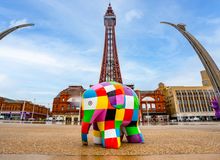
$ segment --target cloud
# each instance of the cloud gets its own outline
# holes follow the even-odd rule
[[[129,10],[125,15],[125,18],[128,23],[132,22],[133,20],[142,18],[143,14],[140,10],[132,9],[133,10]]]
[[[1,55],[0,53],[0,58],[4,60],[4,62],[8,62],[8,64],[12,63],[16,63],[16,65],[25,67],[27,66],[32,68],[36,68],[39,70],[47,71],[53,73],[62,73],[69,72],[67,73],[86,72],[93,72],[97,73],[99,69],[99,65],[97,63],[98,59],[95,55],[98,50],[96,46],[92,46],[91,48],[87,48],[85,49],[80,47],[74,47],[73,44],[68,44],[61,41],[58,41],[52,37],[36,36],[31,35],[26,38],[12,35],[14,36],[11,36],[1,44],[0,49]],[[13,45],[15,47],[10,47]],[[87,57],[90,56],[90,58]]]
[[[14,20],[10,21],[10,23],[9,27],[13,27],[19,25],[28,23],[27,19],[21,19],[19,20]]]
[[[39,95],[41,96],[48,95],[46,96],[50,95],[54,96],[55,92],[54,94],[54,91],[34,91],[24,90],[20,90],[16,93],[20,94],[24,94],[25,95],[29,94],[34,95]]]
[[[2,84],[8,79],[6,75],[2,74],[0,74],[0,83]]]
[[[88,87],[89,83],[93,84],[97,83],[100,69],[100,65],[96,62],[101,62],[95,54],[97,51],[97,47],[93,46],[90,48],[81,47],[79,46],[75,47],[74,44],[65,43],[52,37],[36,36],[32,34],[23,37],[19,35],[15,34],[10,36],[0,43],[0,65],[1,63],[0,72],[0,83],[4,85],[1,85],[0,90],[1,96],[11,97],[17,99],[30,99],[37,98],[39,102],[46,104],[51,102],[56,95],[63,89],[72,84],[73,85],[79,84]],[[15,90],[13,93],[10,91]],[[6,85],[10,83],[10,85]]]
[[[0,73],[0,85],[1,83],[0,88],[0,92],[1,94],[0,94],[0,96],[4,96],[2,95],[1,95],[2,94],[7,92],[9,91],[7,90],[9,87],[13,87],[14,85],[14,81],[11,79],[10,78],[8,74],[6,73]]]
[[[166,85],[171,86],[179,86],[177,85],[184,86],[188,86],[186,85],[193,86],[200,86],[202,81],[200,75],[200,71],[203,70],[204,70],[204,68],[197,55],[194,54],[194,55],[187,57],[183,58],[185,59],[183,60],[180,59],[175,62],[175,59],[173,59],[173,66],[175,67],[168,69],[170,70],[164,73],[161,72],[161,78],[164,82]]]
[[[8,61],[13,61],[25,64],[25,65],[29,65],[33,66],[34,65],[41,66],[45,67],[62,68],[62,65],[58,60],[46,53],[39,53],[33,50],[29,50],[18,48],[14,49],[16,48],[5,47],[1,47],[0,49],[1,55],[0,53],[0,58],[1,58]]]

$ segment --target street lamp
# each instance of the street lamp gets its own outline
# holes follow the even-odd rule
[[[218,103],[218,109],[220,109],[220,72],[217,65],[216,64],[205,48],[204,48],[196,38],[188,32],[186,31],[185,24],[176,24],[178,25],[168,22],[161,22],[159,23],[167,24],[173,27],[179,31],[188,41],[191,45],[199,57],[207,73],[212,85],[215,92],[216,99]],[[218,116],[217,114],[215,115],[220,117],[220,113]]]
[[[149,110],[147,100],[146,103],[147,111],[148,123],[148,127],[149,125]]]
[[[36,99],[34,97],[34,101],[32,111],[32,115],[31,119],[33,120],[34,119],[34,115],[35,105],[35,101]]]
[[[35,25],[31,23],[29,24],[23,24],[15,26],[4,31],[0,33],[0,41],[2,39],[9,34],[14,31],[20,28],[29,27],[29,26],[33,26]]]

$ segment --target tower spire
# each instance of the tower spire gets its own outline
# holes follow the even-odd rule
[[[116,19],[116,18],[110,2],[106,12],[104,16],[105,34],[105,38],[103,56],[101,70],[99,82],[110,81],[115,81],[121,83],[122,83],[122,79],[120,69],[117,51],[116,40],[115,31]]]

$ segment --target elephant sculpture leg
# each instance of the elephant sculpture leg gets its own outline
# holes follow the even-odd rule
[[[124,128],[123,130],[125,133],[127,139],[129,143],[144,143],[144,141],[142,133],[141,133],[137,123],[137,120],[136,122],[132,121],[129,125]]]
[[[104,131],[104,144],[106,148],[116,148],[116,149],[120,147],[121,145],[120,130],[120,128],[112,128],[114,129],[109,129]]]
[[[101,133],[98,127],[97,122],[94,122],[93,125],[93,139],[95,144],[102,144],[102,140]]]
[[[120,130],[120,126],[115,128],[114,125],[115,127],[115,121],[103,121],[101,122],[97,122],[97,126],[101,134],[101,142],[103,146],[103,147],[110,148],[119,148],[121,145]]]
[[[121,142],[122,142],[124,135],[124,133],[121,125],[120,130],[120,138]]]

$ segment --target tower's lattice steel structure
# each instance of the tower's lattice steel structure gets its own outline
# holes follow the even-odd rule
[[[122,83],[122,79],[121,75],[119,62],[118,58],[116,42],[115,29],[116,21],[116,17],[112,9],[111,4],[109,4],[108,8],[104,16],[105,34],[105,38],[103,56],[99,82],[110,81],[115,81],[121,83]]]

